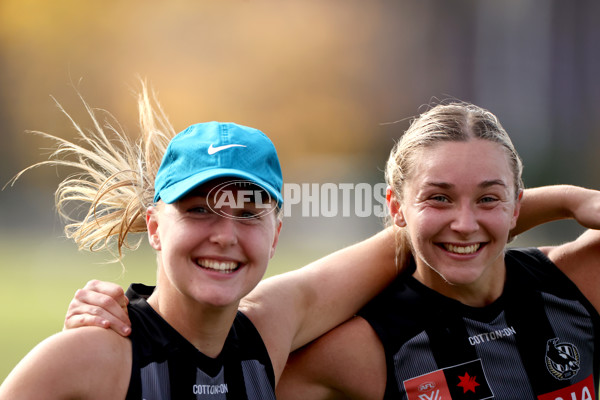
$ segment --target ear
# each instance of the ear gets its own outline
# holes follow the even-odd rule
[[[158,211],[156,207],[150,206],[146,213],[146,219],[148,238],[150,244],[153,249],[160,251],[161,249],[160,239],[158,229]]]
[[[523,190],[520,190],[518,194],[517,199],[515,203],[515,206],[511,222],[511,229],[515,228],[517,223],[518,218],[520,213],[521,202],[523,195]]]
[[[400,227],[406,227],[406,222],[404,218],[403,213],[401,209],[400,204],[395,194],[389,185],[386,189],[386,201],[389,211],[390,215],[394,222],[394,224]]]
[[[275,254],[275,252],[278,242],[279,235],[282,227],[282,223],[281,219],[277,218],[276,219],[276,224],[274,237],[270,253],[270,260]]]

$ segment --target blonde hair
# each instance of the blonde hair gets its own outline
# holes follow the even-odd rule
[[[119,260],[123,257],[122,248],[137,249],[142,241],[141,237],[133,243],[126,240],[129,233],[142,233],[146,231],[146,210],[152,203],[154,195],[154,180],[168,143],[176,133],[156,99],[155,93],[150,94],[146,83],[142,80],[138,100],[140,136],[135,142],[125,135],[117,121],[108,113],[92,108],[79,96],[92,120],[93,128],[88,130],[83,128],[59,105],[62,112],[68,117],[76,131],[79,139],[77,143],[43,132],[32,132],[54,141],[57,147],[47,160],[33,165],[22,171],[14,178],[13,182],[29,169],[44,165],[74,167],[78,171],[61,182],[55,194],[55,204],[60,215],[66,219],[65,234],[76,242],[79,248],[91,251],[110,250],[116,245]],[[73,209],[71,205],[85,208],[85,215],[81,218],[71,216]],[[100,111],[107,117],[101,122],[97,115]]]
[[[403,191],[405,183],[410,180],[415,166],[419,162],[421,155],[420,150],[434,145],[440,142],[455,141],[465,142],[474,139],[488,140],[503,146],[512,168],[515,193],[516,197],[523,188],[522,175],[523,167],[522,162],[510,138],[496,116],[487,110],[472,104],[456,101],[445,104],[439,104],[431,108],[414,119],[408,129],[392,149],[386,165],[385,174],[386,183],[390,186],[397,200],[401,202],[403,198]],[[398,247],[398,253],[406,254],[410,245],[405,229],[401,229]],[[400,262],[406,261],[401,258]]]

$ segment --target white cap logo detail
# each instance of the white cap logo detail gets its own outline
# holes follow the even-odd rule
[[[208,154],[211,155],[212,155],[220,151],[233,147],[246,147],[245,145],[237,144],[232,144],[214,147],[213,148],[213,144],[211,144],[208,149]]]

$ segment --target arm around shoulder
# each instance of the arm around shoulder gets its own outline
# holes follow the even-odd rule
[[[241,306],[263,335],[277,375],[283,368],[289,352],[298,348],[323,334],[354,315],[362,306],[394,280],[400,267],[396,267],[396,251],[395,230],[389,228],[363,241],[333,253],[302,268],[267,279],[245,298]]]
[[[355,317],[334,329],[310,344],[292,353],[277,388],[277,398],[281,400],[326,400],[343,399],[370,400],[383,398],[386,384],[386,366],[384,349],[379,339],[367,321],[359,317]]]
[[[128,387],[131,371],[131,342],[112,331],[93,327],[78,329],[60,332],[44,340],[26,355],[0,386],[0,400],[53,399],[91,399],[124,398]]]

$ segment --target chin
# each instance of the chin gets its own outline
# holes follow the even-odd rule
[[[475,284],[479,281],[482,276],[481,271],[465,271],[463,268],[458,271],[436,271],[441,277],[445,282],[453,286],[470,286]]]
[[[237,306],[242,297],[237,293],[221,293],[213,291],[206,290],[202,293],[197,293],[193,296],[195,301],[199,304],[203,304],[207,306],[218,308],[228,307],[233,305]]]
[[[240,301],[240,299],[214,299],[214,298],[209,301],[205,301],[204,303],[211,307],[218,308],[225,308],[233,306],[237,307]]]

